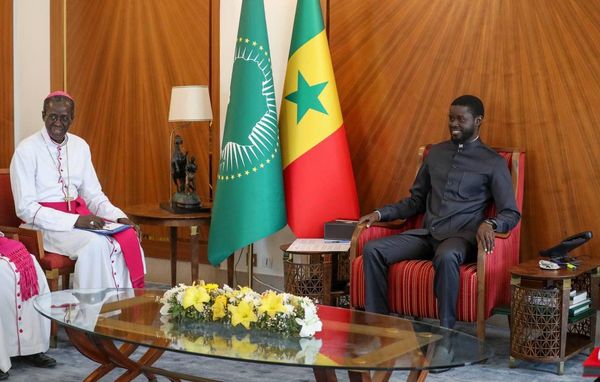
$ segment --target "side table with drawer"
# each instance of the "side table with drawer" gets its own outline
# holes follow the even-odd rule
[[[347,289],[349,270],[349,262],[348,251],[341,252],[325,251],[317,252],[289,251],[290,243],[279,246],[283,253],[284,279],[284,286],[285,292],[301,296],[311,297],[321,304],[329,305],[346,306],[342,299],[348,295]]]
[[[589,256],[579,256],[580,265],[575,269],[546,270],[539,268],[538,259],[525,262],[510,268],[511,278],[511,324],[510,347],[510,367],[516,367],[516,359],[557,364],[557,373],[561,376],[564,372],[564,362],[581,351],[594,348],[596,333],[596,313],[599,301],[600,261]],[[569,294],[572,289],[586,292],[591,298],[590,309],[574,317],[569,317]]]

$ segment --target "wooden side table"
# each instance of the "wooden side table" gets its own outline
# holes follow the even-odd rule
[[[511,306],[510,367],[516,367],[516,359],[550,363],[557,363],[557,373],[561,376],[564,372],[564,362],[584,349],[591,348],[595,345],[596,327],[596,312],[599,301],[600,260],[581,255],[578,269],[543,270],[539,268],[538,259],[525,262],[510,268],[511,278]],[[591,297],[591,307],[590,311],[577,317],[569,317],[569,294],[572,289],[586,291]]]
[[[346,294],[345,287],[347,280],[349,265],[349,260],[348,251],[340,252],[320,252],[288,251],[290,244],[284,244],[279,247],[283,252],[284,278],[284,286],[285,292],[297,295],[310,297],[325,305],[335,305],[335,299]]]
[[[124,212],[137,224],[144,224],[162,226],[166,226],[170,228],[170,250],[171,272],[171,283],[174,287],[176,282],[177,256],[176,258],[177,244],[177,227],[190,227],[191,231],[191,269],[192,281],[197,280],[198,276],[199,253],[201,241],[198,232],[198,226],[205,224],[210,225],[211,213],[207,212],[176,214],[160,208],[158,204],[138,204],[124,209]]]

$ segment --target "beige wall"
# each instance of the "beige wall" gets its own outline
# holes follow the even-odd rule
[[[41,111],[43,100],[50,90],[50,75],[49,0],[13,0],[14,22],[14,134],[15,146],[24,138],[42,128]]]

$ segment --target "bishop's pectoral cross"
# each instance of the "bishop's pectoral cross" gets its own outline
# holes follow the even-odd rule
[[[67,203],[68,211],[71,211],[71,201],[75,200],[74,199],[74,198],[67,195],[64,199]]]

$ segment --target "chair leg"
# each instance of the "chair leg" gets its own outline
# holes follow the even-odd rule
[[[70,289],[70,273],[66,273],[62,275],[61,276],[61,280],[62,284],[61,286],[61,290]]]
[[[477,336],[480,341],[485,341],[485,319],[483,315],[484,314],[478,314],[477,317]]]
[[[50,291],[54,292],[59,290],[58,287],[59,287],[58,282],[59,281],[58,278],[47,279],[49,285]]]
[[[57,348],[57,338],[58,326],[56,322],[54,321],[51,322],[50,342],[50,347],[53,348]]]

